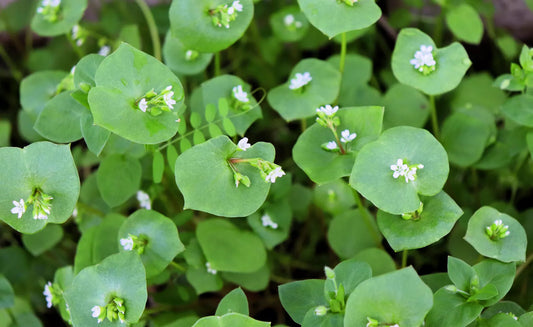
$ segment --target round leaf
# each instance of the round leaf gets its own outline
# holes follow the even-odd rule
[[[518,124],[523,125],[529,127],[533,127],[533,96],[528,94],[519,94],[521,95],[514,96],[507,100],[502,106],[502,110],[503,114],[514,122]]]
[[[63,236],[63,230],[61,226],[55,225],[48,225],[42,230],[34,234],[26,235],[22,235],[22,240],[25,247],[32,255],[37,256],[43,253],[52,248],[59,242],[60,242]]]
[[[241,230],[227,220],[219,219],[210,219],[200,223],[197,227],[196,234],[199,242],[207,261],[208,261],[213,269],[220,271],[247,273],[255,272],[265,264],[266,258],[266,251],[260,238],[253,233],[248,231]]]
[[[384,106],[385,110],[384,117],[384,122],[385,128],[388,128],[396,126],[410,126],[423,128],[429,116],[429,101],[424,95],[417,90],[407,85],[401,84],[396,84],[390,87],[384,97]]]
[[[178,36],[185,47],[201,52],[213,53],[226,49],[242,37],[253,17],[254,11],[254,5],[252,0],[239,0],[242,7],[242,11],[236,11],[236,19],[229,23],[229,28],[214,25],[210,12],[215,9],[220,5],[232,6],[232,1],[224,0],[174,0],[170,7],[169,15],[172,34]]]
[[[303,280],[291,282],[278,286],[278,291],[281,303],[283,307],[294,321],[299,324],[302,323],[307,312],[317,306],[327,304],[324,294],[325,280],[309,279],[307,280]]]
[[[165,63],[171,70],[177,73],[185,75],[192,75],[200,73],[205,70],[211,61],[213,56],[213,53],[198,53],[198,56],[193,59],[187,59],[187,51],[191,51],[182,44],[179,38],[173,37],[169,30],[166,35],[163,47],[163,55]]]
[[[358,0],[352,7],[340,1],[306,0],[298,0],[301,9],[312,24],[331,39],[333,37],[341,33],[365,28],[375,23],[381,16],[381,10],[374,0]]]
[[[254,231],[263,241],[268,249],[272,249],[277,245],[284,241],[288,238],[291,226],[292,214],[288,201],[280,201],[280,202],[265,205],[263,214],[261,215],[257,212],[247,218],[247,222]],[[264,226],[262,219],[264,215],[268,215],[273,222],[277,224],[276,229],[268,225]]]
[[[280,40],[286,42],[294,42],[303,38],[307,32],[309,27],[309,23],[304,15],[298,6],[287,6],[274,13],[270,17],[270,25],[275,36]]]
[[[431,196],[440,192],[448,176],[449,166],[446,152],[440,143],[426,130],[407,126],[392,128],[386,131],[375,141],[367,144],[360,151],[356,159],[350,178],[350,185],[358,191],[380,209],[391,214],[398,214],[414,212],[420,205],[418,194],[422,195]],[[421,164],[425,166],[416,171],[416,180],[407,182],[404,177],[394,178],[391,166],[396,164],[399,158],[414,165]]]
[[[258,209],[266,199],[270,186],[261,176],[257,168],[251,166],[247,163],[236,163],[235,166],[238,172],[249,177],[251,184],[249,188],[242,184],[236,187],[233,172],[227,161],[231,158],[260,158],[272,162],[274,158],[274,148],[271,144],[260,142],[255,144],[246,151],[236,151],[237,147],[227,136],[219,136],[204,143],[197,145],[181,154],[176,161],[175,168],[176,183],[185,200],[184,208],[204,211],[215,215],[229,217],[242,217],[250,215]]]
[[[164,270],[175,257],[178,254],[184,250],[184,245],[181,243],[176,226],[170,219],[155,211],[142,209],[137,211],[131,215],[129,217],[120,228],[118,235],[118,244],[120,245],[120,239],[127,238],[129,235],[140,236],[147,240],[144,251],[140,256],[146,269],[146,274],[147,278],[155,276]],[[125,251],[121,245],[120,251]]]
[[[472,44],[479,44],[483,35],[483,23],[477,11],[469,5],[464,3],[448,10],[445,15],[446,23],[454,35],[459,39]]]
[[[57,21],[53,22],[46,20],[42,14],[36,13],[31,22],[31,29],[41,36],[56,36],[70,32],[73,26],[77,24],[82,17],[87,5],[87,0],[62,0],[60,3],[60,10]]]
[[[60,82],[67,76],[67,73],[62,71],[39,71],[26,77],[21,81],[20,88],[20,102],[23,109],[35,119],[36,119],[45,106],[45,105],[50,99],[56,95],[57,87]]]
[[[471,64],[468,55],[462,45],[458,43],[454,43],[442,49],[437,49],[433,41],[429,36],[417,29],[411,28],[404,28],[399,34],[392,57],[392,68],[394,76],[402,83],[416,88],[429,95],[435,95],[445,93],[457,87]],[[426,75],[418,71],[410,62],[422,45],[433,47],[433,56],[436,63],[436,70]]]
[[[154,58],[134,48],[124,42],[115,52],[104,59],[96,71],[96,86],[90,90],[88,99],[95,123],[133,142],[144,144],[153,144],[166,141],[176,134],[178,127],[177,114],[183,105],[183,88],[178,78],[163,64]],[[141,111],[136,104],[146,93],[152,90],[159,93],[169,86],[172,86],[173,98],[177,101],[172,112],[163,111],[159,116],[153,116],[147,112]]]
[[[527,242],[527,238],[524,229],[520,223],[509,215],[502,213],[491,207],[485,206],[476,211],[469,221],[467,231],[464,239],[474,247],[481,255],[499,260],[505,262],[524,261],[526,252]],[[496,220],[501,220],[503,224],[509,227],[509,235],[505,238],[494,241],[490,239],[486,232],[486,227],[491,226]]]
[[[97,171],[97,180],[98,188],[103,199],[110,207],[114,207],[123,203],[127,200],[139,190],[141,181],[141,166],[138,160],[127,155],[122,155],[114,154],[103,159]]]
[[[473,302],[466,302],[466,299],[460,294],[450,292],[442,287],[434,295],[434,305],[430,312],[429,312],[425,322],[427,327],[447,327],[466,326],[477,318],[480,314],[484,307],[481,304]]]
[[[76,167],[68,145],[57,145],[47,142],[36,142],[22,149],[11,147],[0,148],[0,179],[2,183],[2,192],[0,192],[0,219],[21,233],[34,233],[42,229],[48,223],[63,223],[70,217],[75,207],[80,190],[80,183]],[[13,201],[28,200],[36,187],[40,188],[44,193],[54,197],[51,201],[51,212],[47,219],[34,220],[32,214],[33,206],[29,205],[20,219],[10,211],[13,207]]]

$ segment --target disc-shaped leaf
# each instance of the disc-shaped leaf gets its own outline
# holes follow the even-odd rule
[[[236,17],[235,20],[230,22],[228,27],[222,25],[218,26],[214,24],[213,18],[217,15],[215,12],[219,6],[227,5],[232,7],[232,1],[224,0],[174,0],[170,7],[169,15],[172,34],[178,36],[185,47],[201,52],[214,53],[226,49],[242,37],[253,17],[254,11],[254,5],[252,0],[239,0],[242,7],[241,11],[235,10]]]
[[[298,6],[287,6],[289,7],[284,7],[270,16],[270,25],[275,36],[280,40],[286,42],[294,42],[303,38],[307,32],[309,27],[309,23],[306,17],[300,10]]]
[[[67,73],[62,71],[39,71],[26,77],[21,81],[20,88],[20,102],[23,109],[35,119],[36,119],[45,106],[45,105],[50,99],[56,95],[57,87],[60,82],[67,76]]]
[[[421,92],[407,85],[401,84],[395,84],[387,90],[387,92],[384,97],[384,105],[385,109],[384,118],[384,127],[386,128],[403,125],[423,128],[429,116],[429,101]]]
[[[123,203],[139,190],[141,181],[141,175],[142,171],[141,166],[138,160],[129,156],[116,154],[107,157],[102,160],[97,172],[97,178],[98,188],[102,197],[107,204],[112,207],[117,206]]]
[[[4,167],[0,172],[0,179],[2,183],[2,192],[0,192],[0,219],[21,233],[34,233],[42,229],[48,223],[63,223],[70,217],[75,207],[80,190],[80,184],[77,170],[68,145],[57,145],[47,142],[36,142],[22,149],[11,147],[0,148],[0,167]],[[34,219],[32,215],[33,205],[27,204],[30,197],[36,188],[48,195],[52,196],[50,214],[47,219]],[[13,201],[20,202],[21,198],[27,205],[25,213],[19,218],[10,211],[14,207]]]
[[[498,295],[480,302],[482,304],[486,307],[490,306],[500,301],[510,290],[514,280],[516,271],[516,265],[513,263],[503,263],[496,260],[488,259],[482,261],[475,265],[473,267],[479,277],[479,287],[482,288],[489,284],[493,285],[497,290]]]
[[[176,134],[178,128],[177,119],[177,114],[183,106],[183,88],[178,78],[163,64],[154,58],[134,48],[124,42],[115,52],[104,59],[96,71],[96,86],[90,90],[88,99],[94,118],[95,123],[133,142],[144,144],[153,144],[162,142],[167,140]],[[137,104],[147,92],[152,90],[159,93],[169,86],[172,86],[173,98],[177,102],[171,112],[163,111],[159,116],[153,116],[149,113],[141,111]]]
[[[265,322],[259,321],[247,316],[240,313],[228,313],[222,316],[212,316],[204,317],[197,321],[192,327],[270,327],[271,324],[269,322]]]
[[[422,323],[426,314],[431,308],[433,304],[433,295],[430,288],[425,285],[412,267],[408,267],[400,270],[363,281],[350,295],[346,304],[346,312],[344,322],[345,326],[365,326],[368,322],[367,317],[374,319],[383,324],[389,325],[398,324],[401,326],[420,326]]]
[[[52,248],[59,242],[60,242],[63,236],[63,230],[61,226],[55,225],[48,225],[42,230],[36,233],[28,235],[22,235],[22,240],[25,247],[32,255],[37,256],[43,253]]]
[[[518,124],[523,125],[529,127],[533,127],[533,96],[528,94],[519,94],[521,95],[514,96],[508,99],[502,106],[502,110],[503,114],[514,122]]]
[[[292,213],[288,201],[282,201],[272,204],[265,204],[263,213],[257,212],[247,218],[247,221],[250,226],[263,241],[268,249],[271,249],[288,238],[290,230],[292,218]],[[270,225],[264,221],[267,215],[273,224]]]
[[[235,284],[249,291],[254,292],[264,291],[269,284],[270,280],[270,270],[266,263],[259,269],[251,273],[242,273],[226,272],[222,272],[222,277],[227,281]]]
[[[341,125],[336,129],[339,136],[342,131],[347,129],[352,133],[356,133],[356,138],[347,144],[342,144],[348,152],[344,155],[339,152],[324,150],[322,145],[331,141],[335,141],[334,135],[331,130],[317,123],[314,124],[300,135],[293,149],[293,155],[295,163],[316,183],[320,184],[332,181],[344,176],[348,176],[352,170],[355,158],[359,150],[367,143],[376,139],[381,132],[383,116],[383,107],[350,107],[340,109],[335,115],[340,118]]]
[[[249,177],[251,184],[249,188],[241,184],[236,188],[233,172],[228,161],[232,158],[261,158],[270,162],[274,160],[275,150],[271,144],[260,142],[255,144],[245,151],[236,151],[237,147],[227,136],[219,136],[204,143],[197,145],[180,155],[176,161],[175,170],[176,183],[184,197],[185,202],[184,207],[190,209],[199,210],[220,216],[231,217],[242,217],[250,215],[258,209],[266,199],[270,186],[261,176],[258,169],[245,162],[239,163],[234,163],[236,170],[240,173]]]
[[[386,131],[375,141],[367,144],[360,151],[356,159],[350,178],[350,185],[358,191],[380,209],[391,214],[399,214],[413,212],[419,208],[420,202],[418,194],[422,195],[431,196],[440,192],[447,178],[449,170],[447,155],[443,147],[427,130],[406,126],[392,128]],[[390,166],[397,164],[398,159],[402,159],[404,163],[415,165],[423,164],[423,168],[417,168],[415,180],[406,182],[407,177],[403,176],[393,177],[394,173]]]
[[[365,28],[375,23],[381,16],[381,10],[374,0],[362,0],[356,1],[352,7],[341,1],[304,0],[298,0],[301,9],[312,24],[331,39],[333,37],[341,33]]]
[[[233,224],[227,220],[214,218],[204,221],[197,226],[196,234],[200,245],[206,258],[212,269],[219,271],[250,273],[256,271],[264,265],[266,260],[266,251],[260,238],[252,232],[239,229]]]
[[[326,62],[316,59],[304,59],[297,64],[292,70],[287,82],[272,89],[268,94],[267,99],[270,105],[287,121],[310,117],[316,114],[316,109],[320,106],[334,102],[338,95],[340,89],[341,77],[339,71]],[[290,79],[295,79],[296,74],[303,74],[307,72],[310,74],[312,79],[308,84],[296,89],[289,89]]]
[[[74,84],[76,88],[80,88],[85,85],[92,87],[96,86],[95,78],[96,72],[99,66],[105,57],[97,54],[90,54],[83,57],[76,65],[74,73]]]
[[[59,11],[57,21],[52,22],[46,19],[44,15],[40,13],[35,14],[31,22],[31,29],[41,36],[56,36],[70,32],[73,26],[77,24],[82,17],[87,5],[87,0],[60,0]]]
[[[445,14],[446,23],[450,29],[451,32],[459,39],[472,44],[479,44],[483,35],[483,23],[477,11],[469,5],[464,3],[457,6],[450,8]]]
[[[155,276],[165,269],[175,256],[184,250],[184,245],[181,243],[176,226],[169,218],[155,211],[142,209],[135,212],[131,215],[128,218],[120,228],[117,242],[120,246],[120,239],[126,239],[131,235],[144,239],[146,242],[143,253],[140,256],[145,267],[147,278]],[[119,246],[121,251],[125,251],[123,247]]]
[[[91,317],[91,309],[95,306],[105,306],[114,298],[120,298],[124,300],[125,314],[126,323],[134,323],[138,321],[146,305],[147,296],[145,271],[137,252],[123,252],[109,256],[100,263],[94,266],[87,267],[77,274],[71,285],[64,293],[65,299],[70,309],[73,326],[95,327],[100,326],[123,326],[118,319],[111,323],[107,319],[99,323],[97,318]]]
[[[518,221],[507,214],[501,213],[492,207],[484,206],[476,211],[470,219],[468,223],[468,228],[464,239],[474,247],[481,255],[499,260],[505,262],[524,261],[526,252],[527,242],[527,237],[524,229]],[[493,240],[487,235],[486,228],[489,227],[498,220],[501,220],[503,225],[508,226],[509,235],[501,239]]]
[[[400,216],[394,215],[381,211],[378,212],[377,218],[378,226],[390,245],[396,252],[404,250],[421,248],[436,242],[449,233],[453,227],[455,223],[463,213],[460,207],[444,192],[442,191],[433,197],[420,197],[424,205],[423,210],[418,219],[405,220]]]
[[[336,102],[340,107],[344,106],[363,105],[359,102],[353,102],[361,99],[361,96],[359,95],[361,88],[364,88],[371,78],[372,74],[372,61],[365,57],[355,54],[346,54],[344,64],[344,72],[342,75],[341,86],[338,98]],[[334,68],[338,69],[340,62],[340,55],[334,55],[327,60]],[[377,105],[381,103],[373,102],[368,105]]]
[[[14,291],[9,281],[4,275],[0,274],[0,309],[7,308],[8,308],[14,305]]]
[[[417,29],[411,28],[404,28],[399,34],[392,57],[392,69],[395,77],[402,83],[416,88],[429,95],[435,95],[447,92],[455,88],[461,81],[471,64],[469,57],[462,45],[458,43],[454,43],[444,48],[437,49],[433,41],[429,36]],[[410,62],[422,45],[433,47],[433,57],[436,63],[436,70],[426,75],[416,69]]]
[[[302,323],[307,312],[311,309],[321,305],[328,305],[324,293],[324,288],[325,280],[310,279],[308,280],[303,280],[291,282],[278,286],[278,291],[281,303],[283,307],[294,321],[299,324]]]
[[[200,73],[208,66],[212,59],[213,55],[212,53],[198,53],[197,51],[186,48],[182,43],[179,38],[173,36],[169,30],[166,35],[163,47],[163,55],[166,65],[173,71],[179,74],[188,75],[192,75]]]
[[[466,298],[459,294],[450,292],[444,288],[440,288],[434,295],[434,304],[425,321],[427,327],[447,327],[466,326],[478,317],[483,309],[483,305],[475,302],[467,302]]]

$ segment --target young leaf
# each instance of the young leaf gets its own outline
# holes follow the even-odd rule
[[[245,315],[249,315],[248,302],[246,295],[241,288],[236,288],[224,296],[218,305],[215,315],[218,316],[222,316],[228,313],[233,313],[231,312],[239,313]]]

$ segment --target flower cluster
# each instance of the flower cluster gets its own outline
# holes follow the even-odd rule
[[[93,317],[98,319],[99,324],[107,318],[111,322],[118,319],[121,323],[125,323],[125,311],[124,300],[120,298],[115,297],[111,302],[104,306],[94,306],[91,308],[92,316]]]
[[[432,54],[433,48],[432,46],[421,45],[419,50],[414,53],[414,58],[410,60],[410,64],[412,64],[417,70],[425,75],[427,75],[434,71],[436,67],[436,62]]]
[[[294,15],[290,14],[288,14],[284,17],[283,21],[286,28],[290,31],[294,31],[301,28],[303,26],[301,22],[295,19]]]
[[[85,42],[88,36],[88,32],[83,28],[79,25],[74,25],[72,28],[71,33],[71,37],[78,47],[83,45]]]
[[[34,219],[39,220],[46,220],[50,216],[51,210],[53,197],[45,193],[39,188],[35,188],[30,197],[26,202],[22,198],[18,201],[12,201],[14,207],[10,210],[12,214],[16,214],[18,219],[22,218],[23,215],[26,211],[28,205],[33,205],[33,210],[32,214]]]
[[[244,91],[242,85],[238,85],[232,88],[232,93],[233,105],[235,109],[240,109],[245,111],[251,109],[250,99],[247,92]]]
[[[393,178],[397,179],[402,175],[405,179],[405,183],[409,183],[409,181],[414,181],[416,178],[416,174],[418,169],[422,169],[425,166],[421,164],[409,165],[405,163],[404,163],[403,159],[398,159],[396,163],[396,164],[391,165],[390,168],[394,173],[393,174]]]
[[[52,284],[52,282],[48,281],[46,285],[45,283],[43,294],[47,303],[47,308],[51,308],[54,305],[56,305],[60,303],[60,302],[62,291],[56,283]]]
[[[111,51],[111,47],[108,45],[104,45],[99,49],[98,54],[99,55],[106,57]]]
[[[337,2],[342,3],[343,3],[349,6],[353,6],[354,4],[358,2],[358,0],[337,0]]]
[[[311,82],[312,81],[312,77],[310,73],[305,71],[302,75],[302,73],[297,73],[295,74],[295,78],[291,79],[290,82],[289,89],[293,90],[297,90],[300,89]]]
[[[278,228],[278,224],[273,221],[271,217],[267,214],[264,214],[261,218],[262,225],[265,227],[271,227],[272,229],[276,229]]]
[[[275,183],[276,179],[281,177],[285,175],[285,173],[280,166],[266,160],[259,158],[244,159],[238,158],[232,158],[228,160],[229,167],[233,170],[235,185],[237,188],[241,183],[248,187],[252,184],[248,176],[239,173],[235,165],[237,163],[247,163],[254,167],[258,168],[260,174],[263,179],[268,183]],[[243,144],[248,141],[240,140],[240,145],[237,151],[243,151],[243,148],[248,148]]]
[[[341,132],[341,136],[339,139],[337,132],[337,128],[340,124],[340,118],[335,116],[338,110],[338,106],[333,107],[330,105],[326,105],[316,109],[317,115],[316,121],[322,126],[330,129],[336,139],[322,144],[322,148],[327,151],[339,152],[344,155],[348,150],[348,143],[352,142],[357,136],[357,133],[351,133],[349,129],[345,129]],[[344,143],[345,147],[342,144]]]
[[[224,26],[226,28],[230,28],[230,22],[234,21],[237,17],[237,12],[243,12],[243,7],[239,0],[234,0],[231,6],[225,5],[220,5],[213,9],[208,12],[212,18],[213,25],[220,27]]]
[[[142,208],[149,210],[151,210],[151,201],[149,195],[145,192],[141,190],[140,190],[136,193],[136,197],[139,202],[139,206]]]
[[[172,90],[172,85],[168,85],[161,93],[157,94],[153,89],[146,93],[141,99],[136,102],[138,108],[143,112],[149,112],[153,116],[158,116],[164,111],[170,112],[174,108],[174,104],[176,104],[176,100],[174,98],[174,93]]]
[[[216,270],[212,268],[210,263],[208,262],[206,262],[205,267],[206,265],[206,269],[209,274],[215,275],[217,274],[217,270]]]
[[[496,241],[500,239],[502,239],[506,237],[510,234],[509,227],[508,225],[504,225],[501,219],[497,220],[495,220],[491,225],[486,227],[485,231],[487,235],[491,240]]]
[[[37,14],[42,15],[43,19],[51,23],[53,23],[59,20],[60,16],[61,4],[61,0],[42,0],[36,10]]]
[[[137,236],[130,234],[129,234],[127,238],[122,238],[120,239],[120,243],[123,248],[125,251],[129,251],[136,250],[139,255],[143,254],[147,243],[148,243],[146,238],[143,235]]]
[[[199,52],[194,50],[187,50],[185,53],[185,60],[188,61],[193,61],[198,58],[199,54]]]

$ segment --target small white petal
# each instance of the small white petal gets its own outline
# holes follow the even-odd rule
[[[252,144],[248,143],[248,139],[247,137],[243,137],[238,143],[237,147],[243,151],[247,151],[246,150],[251,147],[251,145]]]
[[[100,316],[101,312],[101,307],[99,306],[95,306],[91,308],[92,313],[92,317],[97,318]]]

